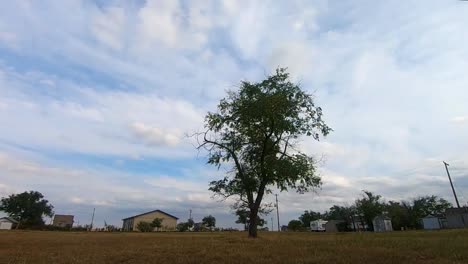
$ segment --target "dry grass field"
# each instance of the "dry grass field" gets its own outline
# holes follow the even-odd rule
[[[25,231],[0,231],[0,263],[160,263],[323,263],[468,263],[468,230],[395,232],[383,234],[367,233],[345,233],[333,234],[301,233],[282,233],[268,232],[260,233],[259,239],[248,239],[245,232],[207,233],[88,233]]]

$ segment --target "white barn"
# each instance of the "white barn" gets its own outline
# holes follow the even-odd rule
[[[9,230],[14,228],[18,223],[19,222],[10,217],[3,217],[1,218],[0,219],[0,230]]]
[[[422,218],[423,226],[424,229],[429,230],[434,230],[441,229],[441,225],[439,217],[438,217],[431,215],[427,215],[426,217]]]

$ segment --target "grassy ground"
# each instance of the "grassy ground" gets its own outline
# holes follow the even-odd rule
[[[0,263],[200,263],[351,263],[468,263],[468,230],[395,232],[383,234],[367,233],[339,233],[333,234],[319,233],[282,233],[268,232],[260,233],[259,239],[248,239],[245,232],[221,233],[87,233],[24,231],[0,231]]]

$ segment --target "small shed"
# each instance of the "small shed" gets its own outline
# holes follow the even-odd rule
[[[337,226],[346,222],[342,220],[329,220],[325,225],[325,231],[328,232],[336,232],[343,231],[345,230],[339,230],[341,229]]]
[[[384,232],[393,231],[391,219],[389,217],[381,215],[374,218],[373,221],[374,232]]]
[[[54,215],[53,224],[51,225],[59,227],[70,228],[73,226],[74,220],[74,216],[72,215],[62,215],[56,214],[58,215]]]
[[[0,230],[9,230],[15,228],[18,223],[19,222],[10,217],[4,217],[0,218]]]
[[[447,227],[450,228],[468,228],[468,208],[464,207],[460,208],[450,208],[446,209],[445,213],[447,221]]]
[[[439,217],[432,215],[427,215],[426,217],[422,218],[423,226],[424,229],[429,230],[434,230],[441,229],[441,223]]]

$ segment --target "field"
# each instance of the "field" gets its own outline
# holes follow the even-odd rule
[[[270,263],[422,263],[468,263],[468,230],[445,230],[443,231],[424,231],[396,232],[383,234],[367,233],[339,233],[333,234],[319,233],[287,233],[263,232],[258,239],[248,239],[245,232],[204,233],[89,233],[22,231],[0,231],[0,263]]]

